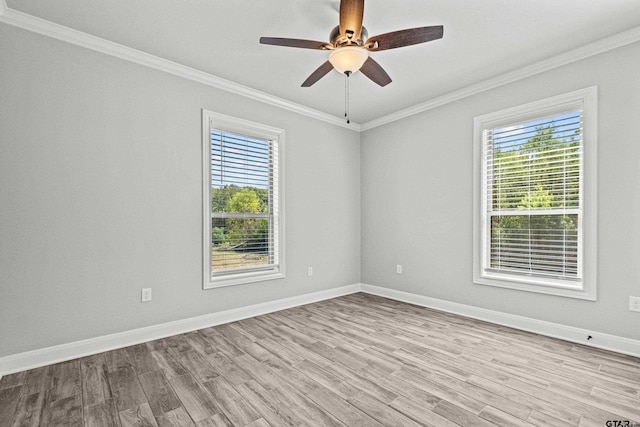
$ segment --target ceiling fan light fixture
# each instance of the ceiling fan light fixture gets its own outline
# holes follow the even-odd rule
[[[369,54],[363,47],[353,46],[347,46],[334,49],[329,55],[329,61],[338,72],[342,73],[349,72],[354,73],[360,69],[368,58]]]

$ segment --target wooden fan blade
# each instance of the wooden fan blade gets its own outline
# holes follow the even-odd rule
[[[443,36],[443,26],[431,26],[429,27],[423,27],[401,30],[383,34],[371,37],[366,41],[366,45],[369,51],[378,51],[392,49],[417,44],[423,43],[442,38]]]
[[[340,14],[339,27],[341,36],[354,40],[354,41],[360,39],[362,27],[364,8],[364,0],[341,0],[340,5]]]
[[[369,57],[360,69],[363,74],[374,82],[382,87],[386,86],[388,84],[392,81],[390,77],[386,72],[376,61]]]
[[[327,43],[318,41],[298,39],[285,38],[265,37],[260,37],[260,43],[264,44],[280,46],[301,48],[321,50],[327,49],[326,48]]]
[[[311,86],[333,69],[333,66],[328,60],[319,67],[302,83],[301,87],[309,87]]]

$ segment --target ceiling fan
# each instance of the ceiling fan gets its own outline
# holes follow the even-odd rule
[[[270,37],[261,37],[259,43],[263,44],[330,51],[328,60],[319,67],[302,83],[301,87],[310,87],[334,68],[347,76],[359,70],[372,81],[383,87],[392,81],[384,69],[374,60],[370,57],[369,53],[423,43],[442,38],[443,34],[443,26],[434,26],[406,29],[369,37],[366,28],[362,25],[364,9],[364,0],[340,0],[339,25],[332,30],[329,37],[330,43],[310,40]]]

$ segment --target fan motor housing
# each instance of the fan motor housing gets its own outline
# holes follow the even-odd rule
[[[368,37],[368,33],[365,27],[362,26],[360,38],[356,40],[341,35],[339,26],[337,26],[331,31],[329,39],[334,47],[350,46],[363,46],[366,41]]]

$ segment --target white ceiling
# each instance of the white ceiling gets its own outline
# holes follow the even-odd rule
[[[5,0],[9,8],[182,64],[301,105],[338,117],[344,113],[344,77],[336,72],[330,73],[310,88],[299,87],[307,76],[327,59],[327,52],[262,45],[258,44],[259,36],[286,37],[327,41],[331,30],[338,22],[339,0]],[[366,0],[364,24],[371,35],[417,26],[444,25],[444,38],[433,42],[372,54],[394,81],[382,89],[358,72],[351,77],[351,117],[354,122],[364,123],[574,49],[640,26],[640,0],[398,0],[394,1]]]

